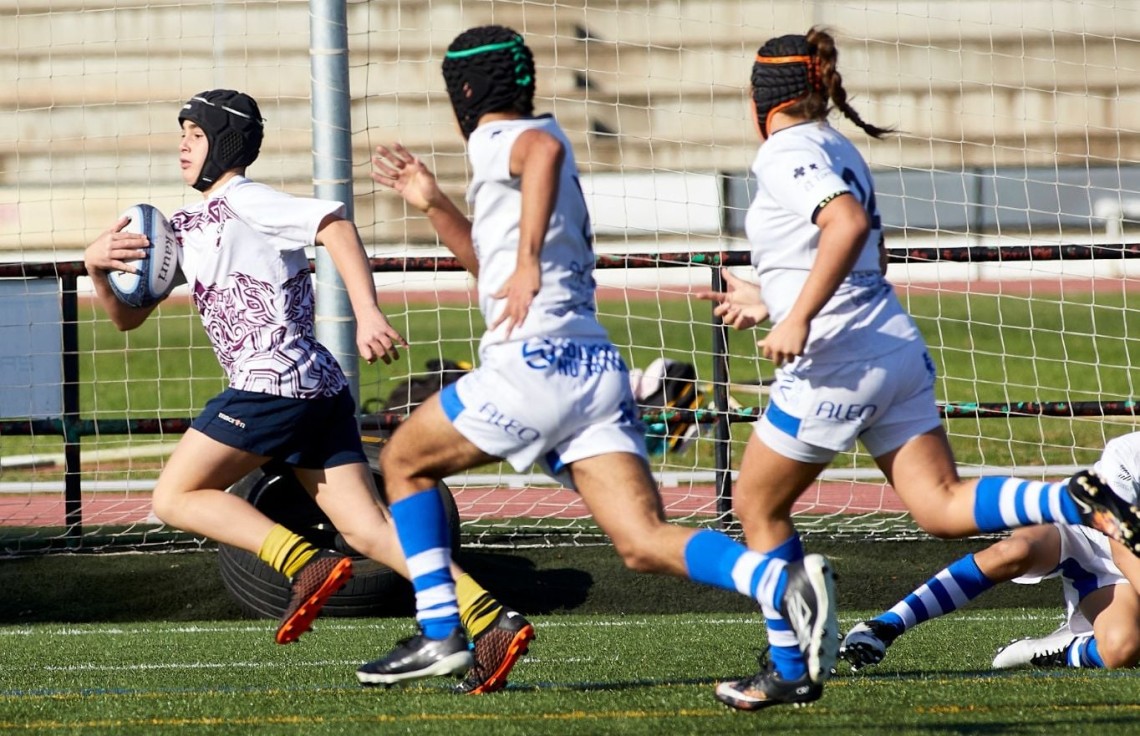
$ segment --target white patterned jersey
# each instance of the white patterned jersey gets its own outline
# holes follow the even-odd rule
[[[870,170],[854,145],[825,122],[808,122],[777,131],[762,144],[752,166],[758,188],[746,215],[745,228],[751,247],[751,257],[772,322],[777,323],[788,314],[801,291],[818,253],[820,230],[814,222],[820,208],[838,196],[850,193],[862,203],[871,221],[870,232],[849,275],[812,322],[803,359],[818,363],[854,361],[890,353],[906,342],[922,338],[880,270],[878,248],[883,234]]]
[[[181,265],[204,326],[232,388],[290,398],[310,398],[334,396],[348,384],[333,355],[316,340],[314,329],[314,298],[310,269],[304,247],[313,244],[321,221],[330,214],[344,215],[343,205],[338,202],[296,197],[239,176],[233,178],[207,200],[181,208],[170,219],[182,248]]]
[[[483,123],[471,134],[467,149],[473,173],[466,197],[473,214],[472,239],[479,265],[478,288],[480,308],[488,328],[480,348],[506,341],[506,324],[490,331],[490,327],[505,309],[506,300],[494,298],[516,269],[521,201],[520,178],[510,174],[511,151],[520,134],[535,128],[551,135],[561,142],[565,153],[559,176],[559,188],[541,254],[541,285],[524,322],[513,329],[509,341],[521,341],[533,337],[567,337],[608,339],[605,329],[597,322],[594,294],[592,230],[571,144],[553,117],[547,116]]]

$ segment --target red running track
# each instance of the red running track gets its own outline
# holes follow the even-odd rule
[[[543,487],[517,488],[467,486],[453,491],[462,519],[500,518],[505,519],[522,517],[571,519],[588,517],[588,513],[576,494],[569,490]],[[828,514],[859,514],[875,512],[898,512],[906,510],[894,491],[884,484],[845,482],[820,482],[804,494],[794,508],[795,513]],[[123,525],[147,522],[150,517],[150,494],[143,492],[82,494],[84,526]],[[64,502],[61,494],[11,495],[0,495],[0,526],[21,527],[62,526],[64,522]],[[663,487],[661,493],[669,516],[716,515],[715,491],[711,485]]]

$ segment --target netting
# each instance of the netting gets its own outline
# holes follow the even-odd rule
[[[701,524],[730,522],[724,493],[765,395],[771,367],[756,355],[753,335],[729,334],[724,380],[713,373],[720,356],[709,307],[687,295],[708,285],[720,253],[740,259],[751,162],[757,146],[747,109],[748,71],[757,46],[770,36],[825,24],[836,33],[845,85],[862,116],[899,133],[875,143],[838,118],[834,123],[859,145],[875,172],[879,205],[896,258],[889,275],[926,336],[940,373],[938,392],[964,476],[1004,467],[1030,478],[1056,477],[1093,462],[1107,439],[1133,429],[1133,219],[1140,217],[1140,145],[1134,124],[1140,63],[1140,8],[1129,2],[905,2],[901,0],[605,2],[382,1],[347,4],[355,217],[375,266],[381,304],[413,346],[393,369],[361,366],[360,405],[378,416],[400,383],[446,361],[473,361],[481,325],[467,276],[434,260],[444,255],[427,222],[368,179],[370,149],[397,139],[424,158],[459,202],[467,180],[467,163],[438,69],[448,42],[463,28],[495,21],[521,31],[537,57],[537,111],[554,113],[573,141],[604,267],[598,270],[600,314],[632,367],[651,374],[666,362],[692,366],[696,413],[649,423],[657,439],[674,435],[678,417],[695,420],[672,449],[666,441],[652,459],[670,517]],[[187,96],[210,87],[240,88],[258,98],[267,121],[265,144],[250,176],[298,194],[312,193],[310,6],[304,2],[145,2],[93,0],[70,4],[0,1],[0,55],[10,72],[0,108],[0,261],[10,264],[0,286],[0,535],[7,550],[198,544],[156,524],[149,511],[148,491],[186,421],[225,383],[185,292],[178,292],[138,330],[119,334],[90,302],[87,281],[74,267],[85,245],[128,206],[145,200],[168,212],[198,196],[178,178],[176,110]],[[581,543],[598,539],[575,496],[535,475],[496,465],[450,481],[471,544]],[[841,457],[797,507],[797,521],[806,532],[893,537],[917,533],[867,456],[855,451]],[[51,338],[51,321],[75,328]],[[42,277],[26,264],[55,264]]]

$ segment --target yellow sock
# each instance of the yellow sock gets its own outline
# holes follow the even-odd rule
[[[497,616],[503,609],[503,605],[494,598],[468,574],[462,574],[456,581],[456,590],[461,620],[472,640],[477,637],[493,624]]]
[[[270,532],[259,550],[258,557],[288,578],[292,578],[319,550],[304,539],[278,523]]]

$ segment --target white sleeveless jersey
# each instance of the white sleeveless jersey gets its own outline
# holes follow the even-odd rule
[[[890,353],[909,341],[923,339],[880,270],[878,246],[883,235],[870,170],[854,145],[827,123],[810,122],[779,130],[761,145],[752,167],[758,188],[746,216],[746,231],[751,247],[751,259],[773,324],[787,316],[799,294],[817,255],[820,231],[814,222],[820,208],[840,194],[852,193],[862,204],[871,220],[871,229],[850,274],[811,323],[808,342],[801,360],[822,363],[854,361]]]
[[[559,176],[559,188],[541,254],[541,285],[524,322],[511,332],[509,341],[519,341],[534,337],[577,337],[608,340],[606,331],[597,321],[595,303],[594,258],[590,220],[578,178],[577,166],[570,143],[554,118],[548,115],[532,118],[498,121],[480,125],[472,134],[467,145],[473,173],[466,197],[473,213],[472,239],[479,266],[478,288],[480,308],[488,328],[480,348],[506,341],[506,324],[493,331],[489,329],[505,308],[506,300],[493,298],[516,269],[521,205],[520,178],[510,175],[511,149],[521,134],[534,128],[550,134],[562,143],[565,154]]]
[[[349,385],[333,355],[316,340],[314,329],[314,294],[305,246],[313,244],[321,221],[329,214],[343,214],[343,205],[338,202],[296,197],[237,176],[207,200],[179,209],[170,219],[182,248],[181,265],[197,308],[216,355],[234,389],[293,398],[331,397]]]

